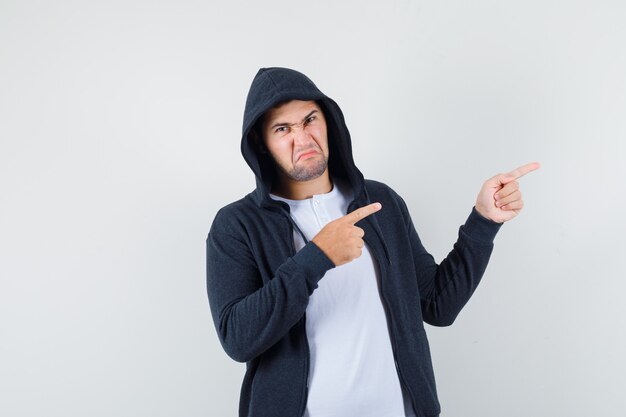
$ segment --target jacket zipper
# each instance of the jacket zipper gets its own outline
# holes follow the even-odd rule
[[[398,364],[397,357],[397,344],[394,332],[393,331],[393,324],[388,301],[383,289],[383,276],[386,271],[386,267],[383,267],[380,260],[380,255],[374,248],[374,247],[365,236],[364,240],[372,250],[374,256],[378,264],[381,276],[380,279],[379,288],[382,303],[386,316],[392,349],[394,363],[400,383],[406,393],[410,398],[414,413],[418,416],[419,415],[412,392],[410,391]],[[348,211],[349,213],[353,205],[355,204],[356,200],[354,200],[349,204]],[[390,257],[386,257],[390,265],[391,263]],[[379,239],[382,241],[382,236],[379,235]],[[381,242],[384,248],[385,243]]]
[[[306,409],[306,404],[308,399],[310,362],[310,353],[308,339],[306,332],[306,310],[302,319],[305,350],[305,361],[304,384],[303,382],[304,390],[302,396],[303,400],[302,402],[300,416],[304,416]],[[294,232],[294,227],[298,229],[298,230],[306,245],[307,239],[297,225],[294,223],[288,210],[281,210],[287,221],[289,233],[288,233],[291,250],[291,256],[295,256],[297,252],[296,250],[293,236]]]
[[[308,399],[309,383],[308,379],[309,375],[310,359],[310,353],[307,334],[306,333],[306,312],[305,312],[302,319],[303,330],[305,351],[305,367],[304,378],[305,378],[303,386],[304,386],[304,391],[302,395],[303,400],[302,402],[300,415],[304,416],[306,409],[306,404]],[[288,218],[289,222],[289,239],[292,252],[292,256],[295,256],[297,252],[296,251],[293,235],[294,231],[294,226]]]
[[[398,364],[397,357],[397,343],[393,329],[393,324],[388,301],[383,289],[383,274],[385,274],[385,268],[381,266],[379,254],[374,250],[372,245],[364,237],[364,239],[369,246],[374,254],[378,263],[381,275],[380,279],[379,288],[381,295],[382,304],[385,311],[392,348],[394,363],[400,382],[406,393],[410,398],[414,413],[418,415],[417,409],[413,395],[406,382]]]
[[[308,338],[306,332],[306,312],[303,316],[304,335],[306,355],[305,356],[305,390],[303,394],[303,402],[301,408],[301,416],[304,416],[306,409],[306,405],[308,400],[309,382],[310,353],[308,342]]]

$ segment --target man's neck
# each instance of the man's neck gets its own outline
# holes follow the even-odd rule
[[[329,175],[328,169],[319,177],[308,181],[295,181],[283,175],[279,175],[280,181],[272,191],[272,193],[280,197],[292,200],[301,200],[310,198],[314,195],[329,193],[333,189],[333,185]]]

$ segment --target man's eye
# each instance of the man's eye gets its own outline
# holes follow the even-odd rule
[[[307,124],[310,123],[316,119],[316,116],[310,116],[310,117],[306,119],[306,122]]]
[[[277,128],[276,127],[275,133],[281,133],[286,131],[286,127],[282,126]]]

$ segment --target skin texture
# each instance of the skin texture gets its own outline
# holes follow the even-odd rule
[[[495,222],[502,223],[510,220],[517,216],[524,206],[522,196],[517,180],[528,173],[540,168],[540,163],[534,162],[522,166],[514,170],[507,173],[497,175],[487,180],[483,185],[477,197],[475,208],[482,216]]]
[[[330,192],[333,186],[328,171],[328,162],[329,152],[326,120],[320,107],[313,101],[292,100],[271,109],[265,114],[262,126],[263,146],[273,159],[279,182],[273,186],[272,192],[285,198],[297,200],[310,198],[314,195]],[[479,214],[499,224],[515,218],[523,208],[522,194],[517,180],[528,173],[539,168],[540,164],[535,162],[527,164],[507,173],[497,175],[485,181],[478,194],[475,206]],[[382,209],[381,203],[376,202],[356,210],[327,224],[312,240],[328,257],[337,266],[347,263],[361,256],[362,252],[364,231],[355,225],[360,220]]]
[[[347,263],[361,256],[364,243],[364,230],[354,224],[364,218],[380,210],[383,206],[379,203],[372,203],[372,204],[359,208],[348,214],[327,224],[312,240],[329,258],[333,263],[337,266]]]
[[[298,200],[312,197],[312,195],[326,193],[332,189],[328,168],[328,161],[329,153],[326,120],[320,107],[313,101],[292,100],[270,110],[265,114],[263,126],[263,144],[275,163],[276,170],[279,180],[272,192],[285,198]]]

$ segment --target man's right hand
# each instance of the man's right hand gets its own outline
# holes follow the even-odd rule
[[[361,256],[364,243],[363,238],[364,234],[364,230],[359,227],[355,226],[356,223],[366,217],[380,210],[383,206],[379,203],[373,203],[367,206],[362,207],[346,215],[327,224],[320,231],[312,240],[333,263],[337,266],[347,263]]]

